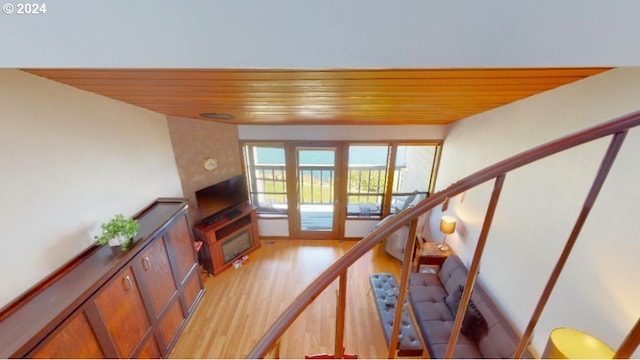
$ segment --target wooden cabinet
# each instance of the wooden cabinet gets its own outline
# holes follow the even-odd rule
[[[0,312],[0,357],[89,358],[140,357],[158,358],[167,356],[204,292],[197,264],[193,240],[187,218],[187,203],[182,199],[160,199],[135,216],[141,227],[131,249],[123,253],[119,248],[91,247]]]
[[[200,223],[194,226],[196,239],[203,241],[203,247],[201,251],[200,258],[201,263],[207,271],[216,275],[232,265],[233,261],[256,249],[260,246],[257,223],[256,209],[249,205],[241,205],[232,211],[234,217],[222,218],[214,223],[208,224]]]

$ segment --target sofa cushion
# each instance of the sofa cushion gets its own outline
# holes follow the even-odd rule
[[[437,274],[429,273],[409,273],[409,286],[434,286],[442,288],[442,284]]]
[[[513,330],[507,327],[510,325],[503,324],[498,322],[489,328],[487,335],[481,338],[478,342],[478,346],[485,358],[494,358],[496,359],[501,358],[503,359],[512,358],[519,340],[513,336]],[[525,352],[523,358],[531,358],[532,354]]]
[[[442,299],[446,294],[443,289],[436,274],[421,274],[411,273],[409,280],[409,300],[415,316],[418,322],[428,320],[449,321],[453,320],[451,315]]]
[[[430,302],[424,301],[422,302],[412,302],[411,305],[414,312],[415,317],[418,322],[425,321],[453,321],[454,319],[448,310],[445,304],[441,302]]]
[[[483,358],[476,345],[472,343],[470,344],[462,344],[458,343],[454,350],[453,358],[458,359],[474,359]],[[434,358],[445,358],[446,348],[447,350],[447,344],[434,344],[430,349],[431,353]]]
[[[444,358],[453,326],[453,319],[448,321],[434,320],[428,320],[419,322],[419,326],[423,338],[428,339],[427,344],[429,352],[433,358]],[[464,334],[460,334],[454,352],[454,358],[479,358],[483,357],[476,343]]]
[[[411,301],[416,303],[425,302],[442,302],[442,297],[447,295],[442,287],[436,274],[425,274],[411,273],[409,279],[408,287]]]

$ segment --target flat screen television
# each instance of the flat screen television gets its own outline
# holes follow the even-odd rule
[[[210,224],[224,217],[232,217],[233,213],[229,210],[248,201],[248,194],[246,180],[244,175],[238,175],[195,192],[195,194],[201,221],[206,224]]]

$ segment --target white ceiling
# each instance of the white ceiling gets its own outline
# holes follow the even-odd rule
[[[637,19],[640,9],[640,0],[597,0],[532,1],[490,0],[441,1],[430,0],[337,0],[315,1],[283,0],[259,1],[206,0],[176,1],[148,0],[58,0],[46,3],[48,13],[37,15],[0,14],[0,66],[24,68],[45,67],[93,67],[106,68],[139,67],[164,68],[276,68],[280,69],[367,68],[410,68],[590,66],[623,66],[640,65],[640,23]]]

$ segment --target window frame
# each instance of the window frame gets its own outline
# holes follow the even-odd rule
[[[257,210],[258,217],[273,218],[289,218],[288,208],[289,204],[289,197],[288,195],[289,185],[287,157],[287,146],[285,142],[277,141],[253,141],[251,142],[245,142],[241,143],[241,147],[243,167],[247,176],[250,202]],[[284,192],[259,192],[254,188],[257,184],[257,178],[255,172],[255,168],[256,164],[253,152],[251,150],[255,147],[267,147],[282,148],[285,156],[282,172],[284,175],[284,180],[282,180],[284,187]],[[270,211],[264,210],[268,208],[257,206],[258,201],[257,198],[260,194],[273,194],[284,197],[287,207],[280,211],[272,210]],[[250,160],[251,164],[247,161]]]
[[[393,187],[395,180],[397,152],[399,146],[435,146],[432,166],[430,170],[429,181],[426,192],[419,192],[416,194],[424,194],[425,198],[430,196],[434,192],[437,174],[441,157],[442,145],[442,141],[402,141],[396,141],[392,142],[392,154],[390,154],[390,163],[389,168],[390,177],[386,194],[388,195],[387,202],[388,206],[384,210],[384,216],[394,213],[391,208],[392,200],[394,196],[410,196],[414,194],[414,192],[400,192],[394,193]]]
[[[379,219],[384,216],[385,203],[388,201],[386,194],[388,190],[389,173],[389,162],[391,155],[391,143],[387,141],[382,142],[345,142],[344,146],[345,166],[344,172],[345,176],[344,196],[343,197],[345,203],[341,206],[345,209],[345,216],[347,220],[368,219]],[[350,148],[353,146],[383,146],[387,148],[387,157],[384,161],[386,167],[382,170],[385,174],[383,191],[380,193],[350,193],[350,166],[349,160]],[[349,214],[348,210],[349,202],[349,196],[381,196],[380,211],[373,214],[374,215],[363,213]]]

